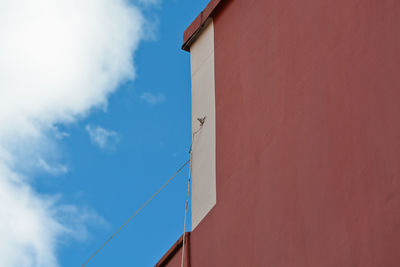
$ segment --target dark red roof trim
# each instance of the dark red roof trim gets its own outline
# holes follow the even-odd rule
[[[183,42],[182,49],[186,51],[190,51],[190,47],[204,27],[208,25],[209,19],[215,10],[216,8],[223,0],[211,0],[207,6],[197,17],[188,28],[184,31],[183,38]]]
[[[183,234],[174,244],[164,255],[156,264],[155,267],[161,267],[166,266],[171,259],[176,255],[178,251],[180,251],[183,245]],[[186,232],[185,236],[185,246],[187,246],[189,242],[190,238],[190,232]]]

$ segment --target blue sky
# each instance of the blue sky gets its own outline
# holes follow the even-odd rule
[[[72,170],[58,181],[42,179],[47,182],[38,187],[45,191],[62,192],[66,201],[92,208],[107,221],[109,227],[94,227],[88,240],[81,243],[74,242],[60,248],[60,261],[63,266],[78,266],[96,249],[170,176],[187,160],[191,137],[190,60],[190,55],[180,49],[184,30],[205,6],[209,1],[163,1],[161,5],[146,11],[150,19],[158,21],[154,39],[142,42],[136,55],[137,79],[122,86],[110,97],[107,111],[96,110],[89,117],[65,129],[71,135],[63,143],[64,154]],[[153,266],[169,248],[182,235],[186,190],[187,168],[155,199],[110,243],[86,266]],[[103,127],[117,132],[120,140],[111,151],[101,149],[91,143],[85,128],[87,124]],[[142,99],[143,94],[162,95],[164,100],[154,104]]]
[[[150,196],[187,160],[191,137],[190,55],[180,49],[184,30],[207,4],[208,0],[189,1],[179,0],[162,0],[155,4],[142,4],[146,1],[132,1],[139,9],[146,20],[142,28],[146,33],[135,50],[133,57],[136,75],[134,79],[119,83],[118,88],[112,92],[104,94],[107,99],[101,99],[101,105],[91,105],[73,114],[73,120],[66,115],[52,120],[51,108],[40,116],[32,115],[35,127],[18,128],[15,132],[39,129],[39,137],[34,134],[22,134],[20,140],[14,132],[0,134],[0,159],[2,159],[2,149],[24,164],[10,164],[4,160],[5,168],[29,178],[20,180],[32,189],[35,197],[42,200],[48,196],[65,209],[74,211],[67,222],[78,229],[72,236],[56,234],[55,255],[60,266],[79,266]],[[158,260],[182,234],[188,167],[129,224],[129,225],[86,266],[153,266]],[[48,266],[48,262],[37,261],[24,264],[27,266]],[[43,154],[36,163],[39,167],[31,168],[31,159]],[[0,76],[0,85],[7,87],[9,83]],[[0,207],[0,217],[7,213],[7,207]],[[40,99],[41,92],[34,92],[35,88],[29,88],[32,93]],[[14,258],[7,263],[13,266]],[[64,220],[59,215],[56,220]],[[39,233],[36,238],[42,238]]]

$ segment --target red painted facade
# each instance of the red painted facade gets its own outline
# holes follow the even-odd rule
[[[400,267],[400,2],[393,0],[278,0],[227,0],[220,3],[217,11],[212,14],[215,32],[216,134],[217,204],[190,235],[190,266],[235,266],[312,267],[329,266]],[[180,261],[167,263],[163,266],[180,266]]]

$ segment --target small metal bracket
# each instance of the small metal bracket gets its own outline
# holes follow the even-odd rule
[[[197,118],[198,122],[199,120],[200,126],[201,128],[204,124],[206,119],[206,116],[202,117],[204,118]]]

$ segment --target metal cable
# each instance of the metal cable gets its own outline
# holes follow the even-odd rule
[[[184,163],[176,172],[176,173],[163,184],[145,203],[128,219],[112,236],[92,255],[82,266],[83,267],[101,250],[127,225],[149,202],[171,181],[190,161],[191,163],[191,159],[190,159]]]
[[[181,267],[185,266],[184,265],[185,244],[186,228],[187,213],[188,207],[189,197],[190,191],[190,187],[192,168],[192,149],[190,152],[190,156],[189,173],[188,181],[187,194],[185,209],[184,224],[184,229],[182,241],[183,243],[182,248],[182,252]]]
[[[199,129],[192,134],[192,145],[191,143],[189,154],[190,152],[190,159],[188,180],[187,195],[185,209],[184,224],[184,228],[182,240],[182,250],[181,267],[184,267],[185,244],[186,232],[186,224],[187,216],[188,206],[190,191],[190,186],[192,171],[192,155],[193,157],[192,147],[194,143],[196,134],[202,129],[206,119],[206,116],[197,120],[201,123]]]

